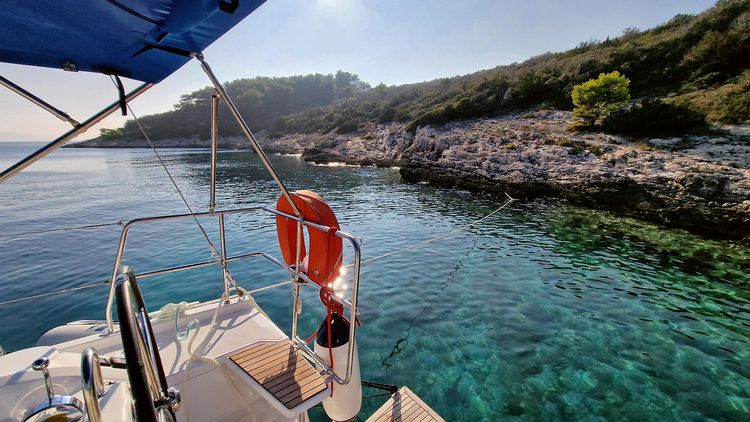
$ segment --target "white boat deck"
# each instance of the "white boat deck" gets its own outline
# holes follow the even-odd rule
[[[265,381],[257,382],[239,368],[230,358],[253,347],[282,342],[290,344],[288,338],[263,312],[252,299],[241,300],[236,297],[220,308],[213,328],[210,324],[219,301],[197,304],[180,317],[182,327],[195,318],[200,322],[200,330],[190,333],[194,349],[206,338],[205,349],[198,359],[192,359],[188,350],[189,340],[180,341],[176,338],[174,317],[154,318],[152,322],[168,384],[180,390],[182,394],[182,408],[176,413],[178,421],[186,420],[188,414],[190,421],[242,422],[263,421],[296,421],[311,407],[321,402],[328,395],[328,388],[323,381],[323,390],[309,388],[296,397],[289,395],[295,388],[290,389],[280,398],[289,400],[285,402],[275,397],[264,388]],[[109,334],[104,330],[90,330],[97,333],[58,344],[22,350],[2,357],[0,367],[0,422],[18,422],[27,409],[46,399],[42,375],[30,368],[31,362],[43,355],[50,357],[49,371],[57,393],[79,395],[81,382],[80,373],[81,352],[88,346],[96,348],[100,357],[123,357],[119,332]],[[127,375],[124,370],[102,367],[105,380],[127,382]],[[279,363],[279,355],[259,353],[257,359]],[[303,386],[317,386],[317,378],[309,377]],[[273,370],[282,373],[286,365],[271,365]],[[318,372],[306,370],[305,375],[313,375],[322,381]],[[299,367],[309,366],[308,362],[300,362]]]

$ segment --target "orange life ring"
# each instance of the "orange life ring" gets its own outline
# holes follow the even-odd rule
[[[334,234],[339,227],[337,219],[329,205],[318,195],[311,191],[301,190],[290,193],[294,202],[305,220],[332,228],[327,232],[323,230],[306,226],[309,239],[309,255],[306,270],[306,275],[319,285],[325,285],[338,277],[340,268],[342,264],[342,239]],[[281,216],[276,216],[276,225],[279,244],[286,265],[294,265],[296,261],[297,227],[297,221]],[[295,215],[291,205],[283,194],[277,201],[276,210],[289,214]],[[308,255],[304,239],[300,248],[300,263]]]

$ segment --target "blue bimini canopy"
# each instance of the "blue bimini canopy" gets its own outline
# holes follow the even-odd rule
[[[4,62],[77,71],[88,71],[117,75],[151,83],[158,83],[190,60],[190,53],[199,53],[260,6],[266,0],[3,0],[0,9],[0,61]]]

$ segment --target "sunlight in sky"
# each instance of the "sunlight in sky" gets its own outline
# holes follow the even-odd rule
[[[561,51],[593,38],[600,39],[621,34],[626,27],[649,28],[664,22],[677,13],[697,13],[713,5],[711,0],[641,0],[625,1],[573,0],[564,2],[548,0],[474,0],[470,1],[362,0],[270,0],[203,53],[219,78],[224,81],[242,77],[273,76],[314,73],[333,73],[340,69],[355,73],[373,86],[381,82],[388,85],[410,83],[458,75],[519,61],[549,51]],[[0,64],[0,73],[80,120],[92,114],[116,99],[116,92],[108,77],[96,74],[63,72],[59,70]],[[69,129],[69,125],[60,121],[7,90],[0,92],[0,140],[47,140]],[[190,63],[132,103],[138,115],[167,111],[179,100],[180,95],[208,85],[208,81],[196,63]],[[100,127],[120,126],[125,118],[113,114]],[[98,126],[80,138],[93,137],[98,134]],[[138,84],[129,80],[128,88]]]

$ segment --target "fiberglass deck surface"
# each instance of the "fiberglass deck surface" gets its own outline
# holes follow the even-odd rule
[[[390,399],[373,414],[366,422],[444,422],[444,419],[440,416],[426,404],[414,393],[406,387],[402,387],[399,391],[393,394]]]
[[[327,386],[324,380],[312,366],[298,353],[294,349],[290,341],[285,339],[277,342],[255,345],[242,349],[231,355],[229,359],[257,382],[287,408],[291,409],[299,405],[308,399],[326,390]]]

